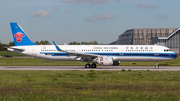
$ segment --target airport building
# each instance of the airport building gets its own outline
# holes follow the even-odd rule
[[[114,42],[113,43],[117,45],[155,45],[153,44],[161,45],[165,46],[169,48],[175,52],[178,53],[180,53],[180,28],[151,28],[147,29],[131,29],[124,32],[123,34],[119,35],[118,39]]]

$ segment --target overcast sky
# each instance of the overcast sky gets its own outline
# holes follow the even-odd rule
[[[79,42],[84,41],[90,42],[95,40],[101,43],[109,43],[113,41],[117,40],[118,36],[128,29],[139,28],[175,28],[180,27],[180,12],[179,14],[180,6],[180,0],[0,0],[0,41],[3,43],[8,43],[13,40],[9,22],[15,22],[19,23],[21,27],[25,30],[26,34],[34,41],[48,40],[50,42],[54,41],[59,44],[69,43],[70,42],[75,41]]]

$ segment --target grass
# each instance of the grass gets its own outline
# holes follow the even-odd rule
[[[135,61],[137,62],[133,61],[121,61],[120,65],[125,66],[155,66],[155,62],[151,61],[152,62],[148,61]],[[180,61],[180,57],[177,57],[176,59],[165,61],[159,61],[158,64],[160,66],[180,66],[180,62],[178,61]]]
[[[0,58],[0,65],[3,66],[78,66],[83,65],[83,67],[86,63],[87,62],[72,61],[56,61],[46,60],[34,58]]]
[[[179,93],[180,91],[180,71],[106,71],[95,71],[91,70],[89,71],[0,71],[0,100],[17,101],[25,100],[28,101],[51,101],[49,100],[56,101],[76,101],[95,101],[99,100],[108,101],[131,101],[129,100],[138,101],[176,101],[180,99]]]
[[[87,63],[86,62],[74,61],[56,61],[46,60],[34,58],[0,58],[0,65],[3,66],[11,66],[9,65],[14,66],[83,66]],[[121,66],[155,66],[155,62],[141,61],[133,62],[135,61],[121,61],[120,67]],[[158,62],[159,66],[180,66],[180,57],[176,57],[178,58],[172,60],[166,61],[162,61]]]

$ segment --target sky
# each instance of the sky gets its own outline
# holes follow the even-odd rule
[[[74,41],[78,42],[87,41],[85,42],[95,41],[106,44],[117,40],[119,35],[129,29],[138,28],[175,28],[180,27],[180,12],[179,14],[180,6],[180,0],[0,0],[0,35],[0,39],[1,43],[7,44],[11,41],[13,41],[12,34],[10,27],[10,22],[17,22],[31,39],[34,43],[35,41],[48,40],[51,44],[53,40],[54,41],[59,44],[69,43]]]

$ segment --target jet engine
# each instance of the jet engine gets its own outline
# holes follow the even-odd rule
[[[120,61],[112,61],[114,60],[110,57],[104,56],[103,57],[99,57],[98,60],[98,64],[102,66],[116,66],[120,64]]]
[[[120,63],[120,61],[113,61],[113,66],[118,66]]]

